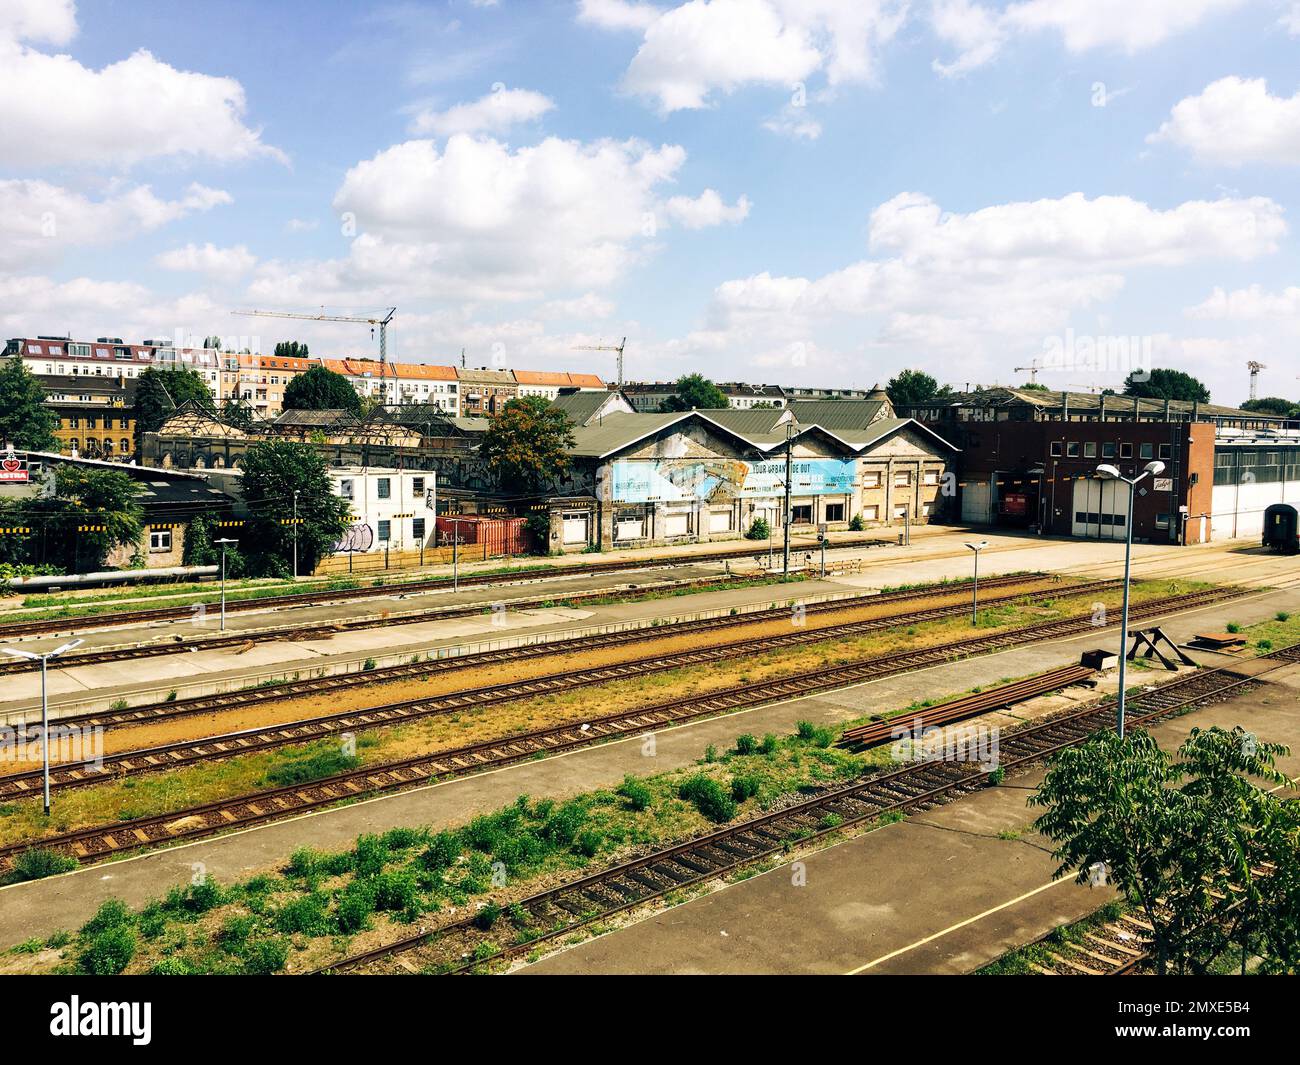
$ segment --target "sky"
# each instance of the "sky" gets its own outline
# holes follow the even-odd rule
[[[1261,361],[1260,395],[1300,396],[1300,0],[689,0],[433,0],[429,2],[0,0],[0,316],[5,336],[222,337],[241,348],[302,339],[317,356],[377,356],[379,343],[366,326],[233,316],[238,308],[369,317],[391,306],[390,358],[467,365],[615,373],[611,354],[577,349],[627,339],[627,378],[665,381],[697,370],[717,380],[865,388],[914,367],[956,386],[1023,383],[1034,364],[1048,388],[1120,388],[1129,371],[1171,366],[1199,376],[1223,404],[1247,398],[1247,360]]]

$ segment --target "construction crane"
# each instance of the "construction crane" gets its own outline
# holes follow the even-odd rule
[[[582,345],[576,346],[571,350],[611,351],[617,353],[617,384],[620,389],[624,383],[624,351],[627,339],[625,335],[618,346],[608,345]]]
[[[1031,360],[1031,364],[1028,366],[1017,367],[1013,368],[1013,372],[1017,372],[1028,371],[1030,379],[1030,384],[1037,384],[1037,374],[1043,367],[1035,360]]]
[[[388,384],[386,375],[387,327],[395,315],[396,307],[389,307],[382,317],[350,316],[328,315],[324,313],[314,314],[257,310],[233,310],[231,315],[246,316],[255,316],[314,321],[366,324],[370,326],[373,338],[375,326],[379,327],[380,349],[380,376],[386,402],[388,398]]]
[[[1259,361],[1251,360],[1247,362],[1249,372],[1249,400],[1256,400],[1258,397],[1258,376],[1261,371],[1268,367]]]

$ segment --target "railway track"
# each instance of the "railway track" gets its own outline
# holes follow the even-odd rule
[[[558,577],[583,576],[667,568],[678,566],[766,558],[767,552],[748,548],[642,560],[614,559],[562,567],[541,565],[503,573],[459,576],[458,585],[468,587],[500,585]],[[227,600],[227,614],[291,606],[312,605],[437,591],[453,587],[453,577],[436,577],[377,586],[298,593],[255,599]],[[34,621],[19,621],[0,624],[0,640],[43,634],[58,634],[95,628],[116,627],[166,620],[187,620],[194,616],[193,605],[154,608],[93,615],[79,615]],[[884,542],[874,536],[834,542],[832,549],[854,548]],[[792,552],[818,547],[816,541],[805,544],[792,543]],[[219,598],[204,602],[205,608],[217,609]]]
[[[758,611],[678,622],[670,625],[593,634],[424,661],[403,663],[370,670],[297,679],[258,687],[62,717],[57,724],[82,728],[131,726],[265,704],[282,700],[423,676],[468,670],[502,663],[593,651],[658,639],[718,631],[792,617],[790,604]],[[1036,574],[994,578],[981,584],[986,605],[1057,590],[1065,597],[1105,590],[1119,583],[1114,580],[1099,580],[1073,585],[1059,584],[1051,577]],[[883,605],[924,600],[940,595],[963,594],[970,586],[954,583],[832,600],[803,606],[804,617]],[[26,742],[39,742],[39,724],[33,721],[26,724]]]
[[[843,637],[849,637],[897,626],[903,617],[912,622],[943,619],[964,614],[968,607],[962,603],[813,629],[800,628],[792,632],[666,654],[660,654],[605,666],[572,670],[467,690],[423,700],[404,700],[230,733],[107,755],[93,763],[67,762],[51,767],[51,789],[71,788],[306,742],[323,737],[403,723],[625,679]],[[43,786],[41,769],[0,776],[0,801],[37,794]],[[41,730],[30,724],[25,731],[28,742],[39,742]],[[351,682],[374,674],[343,674]],[[1021,597],[1019,592],[1013,592],[991,602]],[[1079,587],[1083,593],[1097,590],[1092,585]],[[158,704],[161,713],[170,704]],[[257,688],[245,694],[258,695]]]
[[[907,651],[775,680],[730,687],[699,697],[690,697],[503,737],[485,742],[353,770],[308,783],[269,789],[166,813],[82,829],[0,847],[0,867],[6,866],[21,852],[35,845],[64,852],[84,863],[102,860],[135,848],[193,839],[293,816],[355,798],[385,794],[628,735],[653,731],[686,721],[844,687],[961,658],[1097,629],[1091,613],[975,637],[944,645]],[[1131,611],[1132,621],[1233,598],[1241,592],[1227,588],[1216,588],[1146,604]],[[152,768],[172,768],[162,761]]]
[[[336,620],[310,625],[285,626],[216,635],[203,635],[190,639],[173,633],[161,642],[78,652],[59,657],[60,667],[65,668],[156,657],[184,652],[240,647],[257,642],[309,640],[349,631],[415,624],[482,615],[486,608],[481,602],[469,605],[418,610],[378,617],[372,616]],[[573,604],[619,596],[629,601],[668,589],[690,588],[701,591],[724,589],[740,578],[722,576],[681,583],[633,587],[620,591],[607,589],[550,596],[541,595],[513,600],[508,604],[515,609],[528,609],[547,603]],[[7,659],[0,663],[0,675],[33,671],[40,667],[27,660]]]
[[[510,916],[502,915],[494,933],[471,917],[434,930],[418,933],[313,970],[317,973],[417,970],[461,973],[537,950],[537,946],[676,892],[718,879],[746,866],[783,855],[790,848],[895,814],[928,809],[983,786],[987,769],[972,763],[945,761],[919,763],[876,774],[774,811],[641,856],[511,903]],[[1032,764],[1113,724],[1114,698],[1000,735],[998,766],[1009,771]],[[1225,668],[1194,674],[1128,700],[1133,725],[1222,699],[1256,682],[1259,676],[1242,677]],[[1300,646],[1261,656],[1276,660],[1276,668],[1300,661]],[[417,963],[393,960],[417,952]]]

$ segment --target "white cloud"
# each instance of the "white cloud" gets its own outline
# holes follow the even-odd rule
[[[201,272],[218,280],[231,281],[250,271],[256,264],[257,258],[243,245],[222,248],[208,242],[202,245],[192,243],[160,254],[156,259],[157,264],[166,269],[178,271]]]
[[[1290,320],[1300,325],[1300,287],[1290,286],[1274,293],[1257,284],[1244,289],[1235,290],[1230,292],[1218,286],[1201,304],[1188,309],[1188,316],[1203,319],[1247,321],[1275,320]]]
[[[430,133],[445,137],[456,133],[479,132],[503,133],[515,125],[535,120],[554,108],[554,103],[543,94],[529,90],[499,88],[473,102],[459,104],[441,112],[425,110],[418,113],[412,121],[412,132],[419,134]]]
[[[349,169],[333,201],[336,210],[355,216],[359,234],[347,257],[326,268],[335,283],[381,278],[427,290],[430,285],[455,299],[533,299],[548,292],[603,287],[621,276],[638,257],[652,249],[662,218],[674,213],[679,221],[692,210],[682,204],[671,211],[659,197],[685,163],[686,151],[676,145],[651,146],[637,140],[582,142],[548,137],[537,145],[515,149],[489,138],[454,133],[441,149],[431,140],[413,140],[396,145]],[[695,205],[693,221],[713,211],[719,223],[742,209],[742,200],[730,208],[705,196]],[[267,267],[262,282],[281,271]]]
[[[295,217],[288,220],[285,224],[286,231],[293,233],[311,232],[319,228],[319,220],[315,219],[304,219]]]
[[[0,180],[0,266],[33,265],[56,261],[68,247],[98,245],[131,238],[187,216],[233,202],[228,193],[193,183],[179,200],[162,200],[147,184],[115,190],[101,200],[93,200],[62,187],[38,180]]]
[[[726,223],[735,224],[748,217],[751,205],[747,197],[742,195],[733,206],[728,206],[714,189],[708,188],[696,198],[680,196],[670,198],[664,206],[668,217],[688,229],[698,229],[716,226]]]
[[[545,317],[571,319],[607,318],[614,313],[615,307],[613,302],[594,293],[589,292],[573,299],[549,301],[542,307],[542,313]]]
[[[646,22],[643,42],[622,80],[627,91],[655,100],[661,112],[710,107],[715,92],[728,94],[750,85],[791,87],[821,70],[831,86],[846,82],[874,80],[878,48],[896,34],[906,14],[902,0],[691,0]]]
[[[1300,37],[1300,0],[1293,0],[1291,7],[1279,18],[1279,24],[1283,26],[1291,36]]]
[[[1234,166],[1252,162],[1300,165],[1300,91],[1288,99],[1271,95],[1264,79],[1244,79],[1231,75],[1209,84],[1199,95],[1185,98],[1173,107],[1170,119],[1146,139],[1150,142],[1169,142],[1187,149],[1203,161]]]
[[[19,38],[63,44],[76,33],[70,4],[21,2],[8,4],[0,22],[0,62],[6,74],[0,81],[0,153],[29,167],[81,164],[92,158],[100,165],[130,166],[147,159],[175,156],[229,161],[268,156],[284,161],[283,152],[262,142],[259,131],[244,125],[245,95],[241,84],[234,79],[178,70],[144,50],[95,71],[68,55],[48,55],[18,43]]]
[[[604,29],[617,30],[644,30],[663,14],[663,9],[651,4],[626,0],[580,0],[578,17],[580,21],[592,24]]]
[[[68,43],[76,34],[75,5],[72,0],[5,0],[0,6],[0,40],[17,40],[37,41],[60,45]]]
[[[820,137],[822,130],[822,124],[807,112],[806,108],[787,105],[776,114],[764,121],[763,128],[773,133],[798,139],[814,140]]]
[[[1000,11],[972,0],[934,0],[929,21],[937,37],[958,49],[958,57],[948,64],[935,60],[935,69],[949,77],[964,74],[993,60],[1012,35],[1046,31],[1058,35],[1067,51],[1078,53],[1101,47],[1117,48],[1129,54],[1157,45],[1173,36],[1193,28],[1211,16],[1239,7],[1245,0],[1032,0],[1012,4]]]

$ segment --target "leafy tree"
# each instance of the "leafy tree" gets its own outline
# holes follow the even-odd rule
[[[156,432],[173,413],[187,402],[209,412],[215,411],[214,399],[206,383],[197,372],[189,368],[163,369],[149,367],[138,376],[135,403],[136,433],[136,450],[140,450],[143,433]]]
[[[662,402],[661,409],[666,412],[679,412],[694,409],[725,409],[730,405],[726,396],[714,383],[698,373],[685,375],[678,379],[675,392]]]
[[[300,573],[310,573],[343,534],[352,518],[349,501],[333,494],[325,457],[310,444],[288,441],[257,442],[248,448],[243,461],[242,496],[252,515],[240,546],[252,575],[290,575],[296,527]],[[301,523],[295,527],[292,523],[295,490],[298,494],[297,513]]]
[[[317,364],[293,379],[285,389],[283,405],[286,409],[313,410],[345,409],[359,415],[363,412],[361,398],[346,377]]]
[[[894,408],[913,406],[952,394],[948,385],[941,387],[935,378],[923,371],[904,369],[888,381],[885,390]]]
[[[1285,877],[1296,877],[1295,813],[1254,781],[1285,783],[1287,778],[1275,769],[1276,758],[1288,752],[1282,746],[1260,742],[1241,730],[1195,729],[1173,759],[1143,730],[1132,730],[1123,740],[1108,732],[1057,754],[1030,805],[1047,807],[1034,826],[1057,845],[1052,855],[1060,861],[1056,877],[1075,871],[1076,883],[1112,882],[1152,927],[1153,949],[1161,975],[1171,966],[1201,970],[1222,954],[1233,937],[1245,938],[1261,926],[1261,915],[1284,907],[1278,889],[1250,873],[1264,860],[1279,860]],[[1290,957],[1300,956],[1293,943]]]
[[[1125,380],[1124,395],[1153,399],[1167,399],[1190,402],[1209,402],[1211,393],[1202,382],[1184,371],[1157,367],[1148,373],[1134,371]]]
[[[205,337],[203,344],[204,349],[220,350],[222,347],[222,342],[220,337],[214,335]]]
[[[43,531],[45,560],[61,565],[68,572],[85,572],[103,568],[109,552],[120,546],[139,545],[143,530],[143,511],[138,501],[141,486],[126,472],[66,464],[58,467],[53,475],[53,494],[30,501],[27,512],[33,523],[39,521]],[[104,531],[80,532],[79,527],[100,527]]]
[[[1300,416],[1300,404],[1296,404],[1282,397],[1264,397],[1264,398],[1248,400],[1240,404],[1240,409],[1249,411],[1276,415],[1280,417],[1295,417]]]
[[[275,356],[284,357],[306,358],[309,355],[308,344],[295,341],[277,342],[274,351]]]
[[[56,415],[45,403],[46,395],[40,384],[18,355],[5,360],[0,372],[0,444],[11,443],[22,450],[58,451],[58,442],[53,434],[56,424]]]
[[[251,429],[254,423],[254,411],[244,399],[226,398],[221,408],[220,417],[226,424],[245,431]]]
[[[1020,390],[1025,391],[1047,392],[1050,391],[1047,386],[1036,382],[1027,382],[1019,386]]]
[[[532,493],[563,477],[571,465],[568,450],[575,440],[568,417],[543,397],[530,396],[510,399],[484,434],[480,452],[491,472],[506,490]]]

